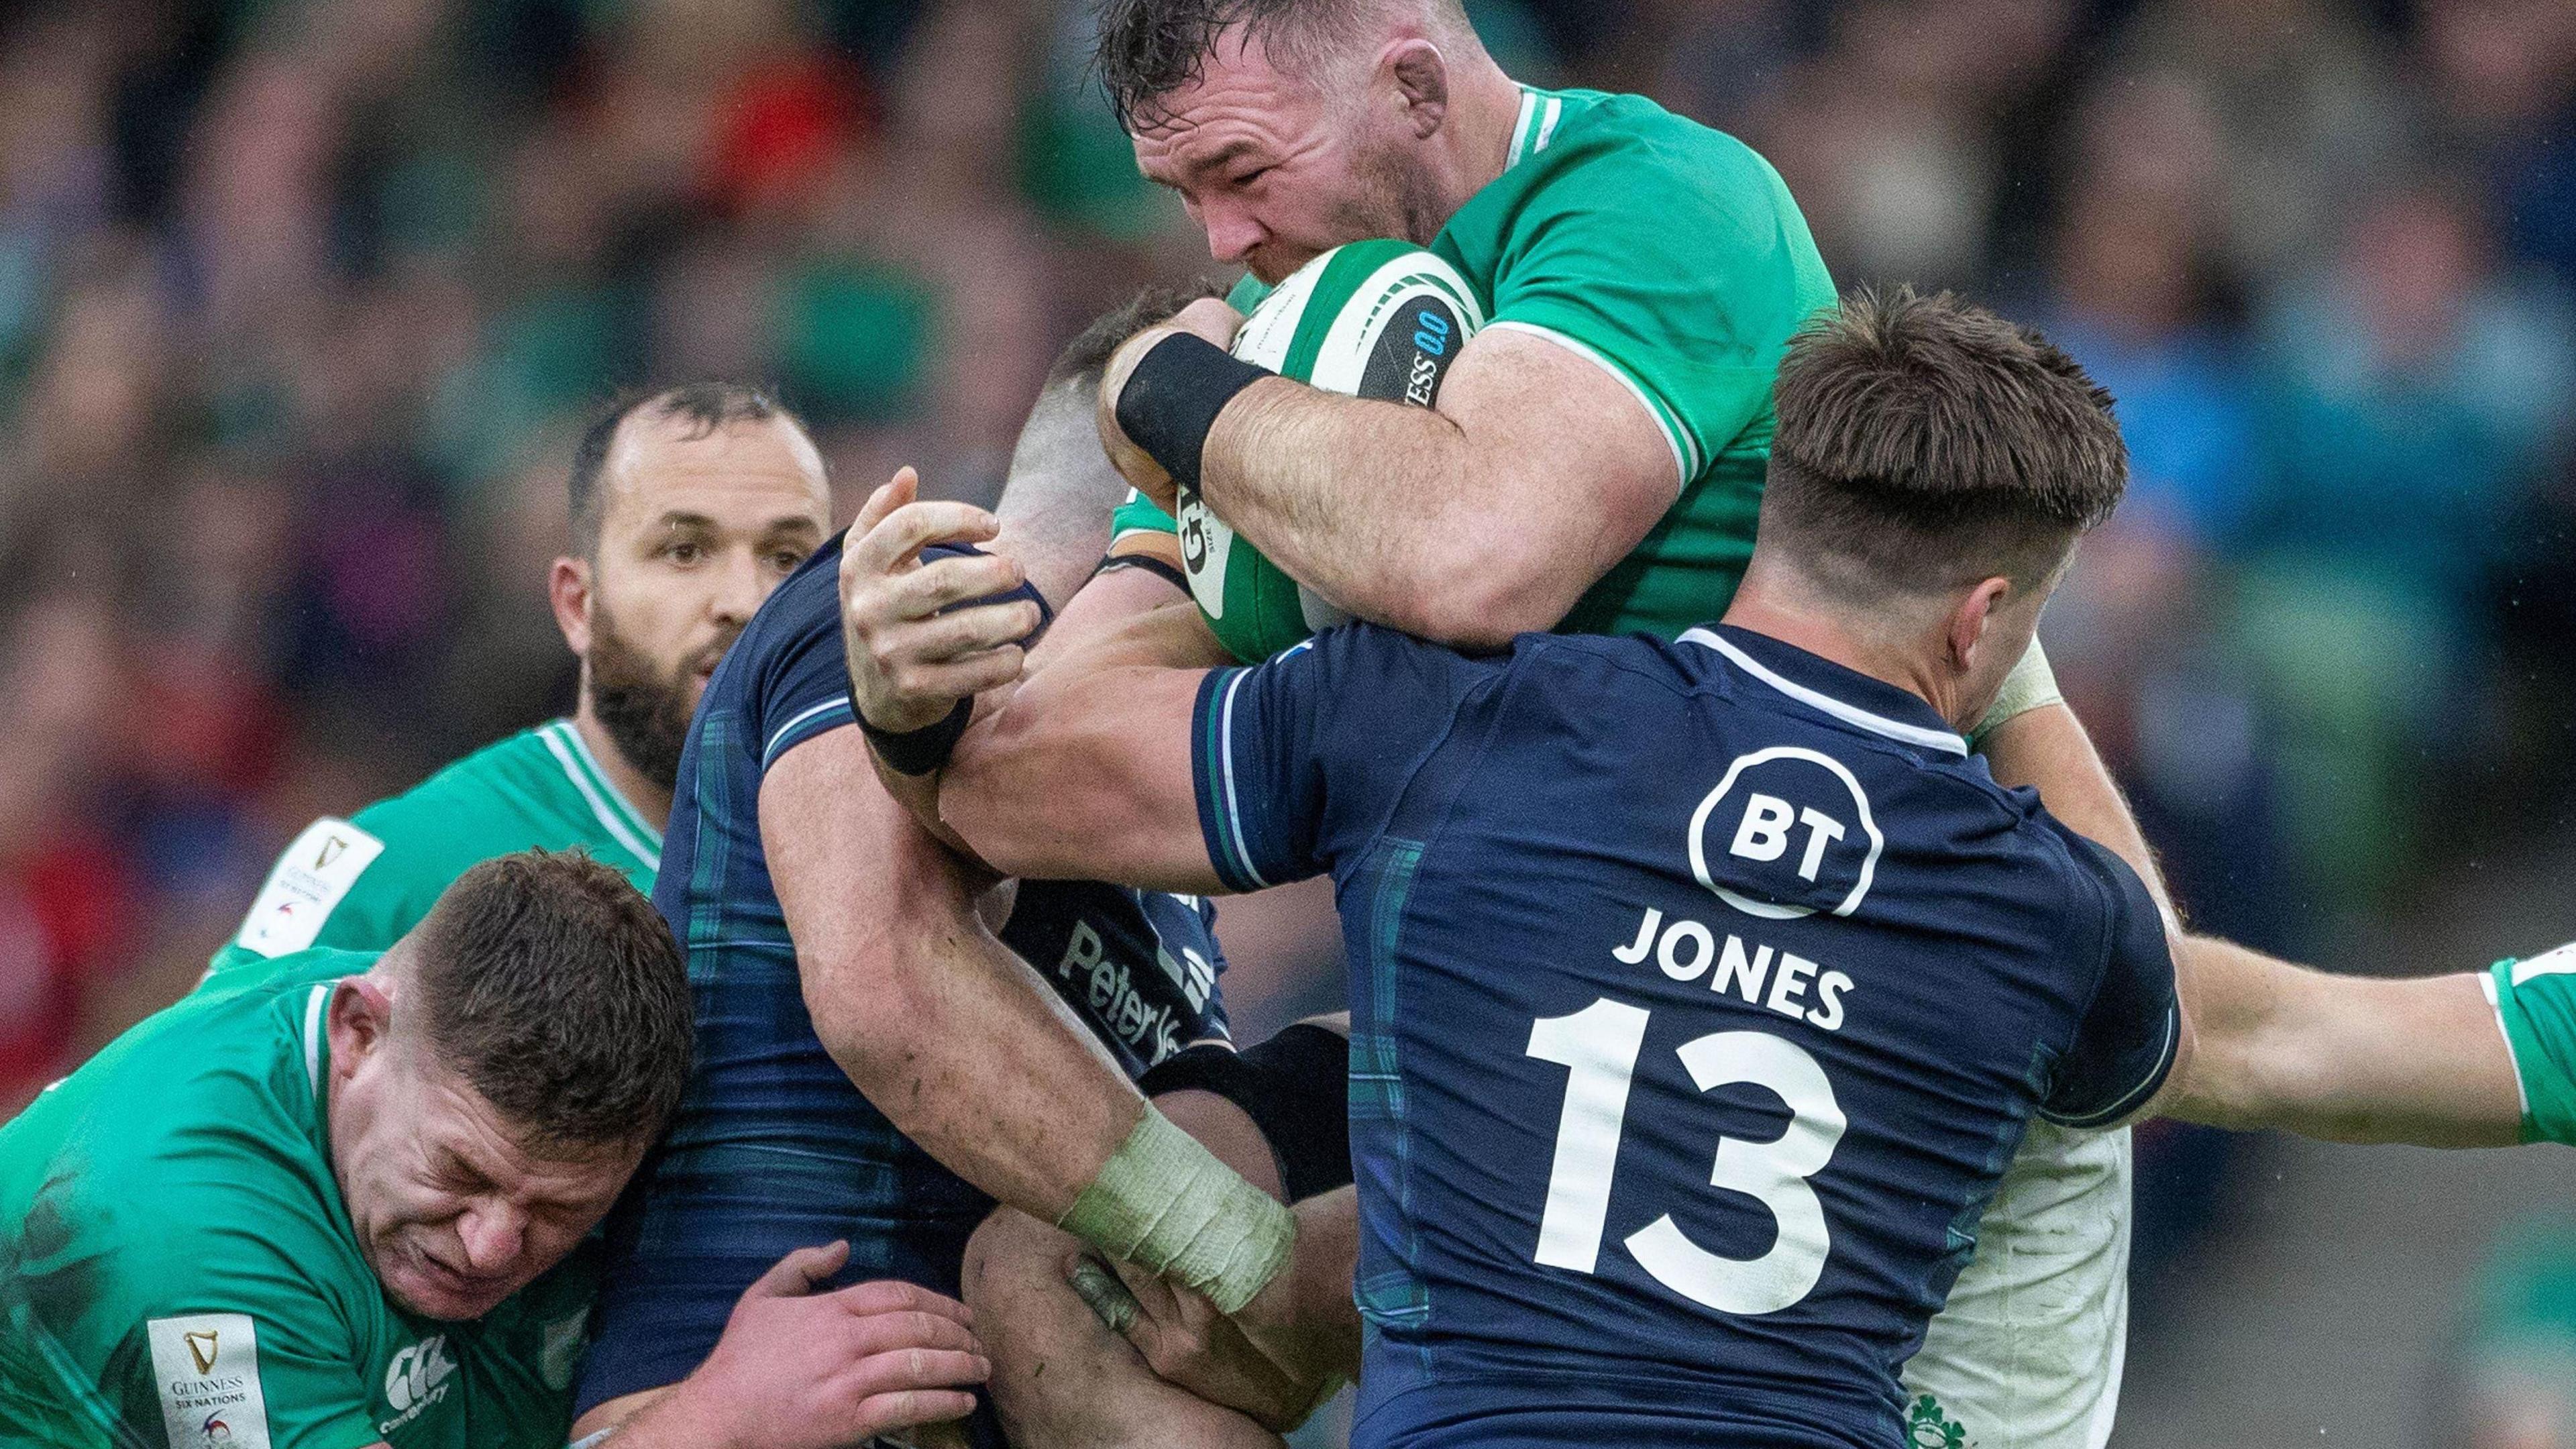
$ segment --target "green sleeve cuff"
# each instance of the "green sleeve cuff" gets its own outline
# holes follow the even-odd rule
[[[2545,1141],[2576,1144],[2576,973],[2576,960],[2565,948],[2528,960],[2507,959],[2492,966],[2484,982],[2511,1054],[2522,1095],[2521,1139],[2527,1143]]]
[[[1113,543],[1120,538],[1134,533],[1145,532],[1177,534],[1176,522],[1153,502],[1131,489],[1126,501],[1113,510],[1111,537]]]

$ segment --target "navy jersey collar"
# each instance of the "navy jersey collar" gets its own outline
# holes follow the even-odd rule
[[[1969,753],[1968,743],[1919,696],[1892,684],[1878,680],[1764,634],[1735,626],[1719,624],[1691,629],[1680,636],[1681,642],[1709,648],[1763,684],[1844,723],[1917,747],[1963,757]]]

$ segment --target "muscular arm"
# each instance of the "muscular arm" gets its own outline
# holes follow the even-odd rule
[[[857,730],[844,728],[792,749],[770,768],[760,796],[760,823],[776,891],[796,945],[804,995],[819,1038],[861,1091],[905,1134],[958,1174],[1002,1201],[1049,1221],[1060,1218],[1136,1126],[1144,1102],[1110,1058],[1034,973],[1001,945],[972,910],[973,882],[961,864],[877,785],[867,745]],[[1014,1063],[1008,1073],[990,1070],[996,1060]]]
[[[2330,1140],[2457,1146],[2510,1144],[2519,1128],[2519,1093],[2503,1037],[2473,975],[2389,980],[2330,975],[2298,967],[2214,938],[2182,936],[2148,846],[2078,720],[2062,703],[2016,715],[1989,732],[1981,744],[1997,780],[2008,785],[2036,785],[2052,815],[2110,849],[2136,869],[2168,917],[2190,1044],[2150,1111],[2234,1128],[2276,1127]]]
[[[2329,1140],[2453,1146],[2509,1145],[2518,1140],[2521,1109],[2512,1056],[2474,974],[2396,980],[2325,974],[2280,961],[2218,939],[2193,937],[2181,947],[2198,1031],[2198,1058],[2159,1104],[2168,1115],[2234,1128],[2275,1127]]]
[[[1559,342],[1522,331],[1497,328],[1475,336],[1460,352],[1434,410],[1346,397],[1280,378],[1257,382],[1224,408],[1201,451],[1202,491],[1209,507],[1289,574],[1358,615],[1426,638],[1470,648],[1499,648],[1517,632],[1552,628],[1591,585],[1637,546],[1676,499],[1679,481],[1674,453],[1644,402],[1613,374]]]
[[[1174,602],[1090,642],[1028,678],[1001,709],[976,720],[941,777],[940,809],[943,822],[996,869],[1017,876],[1097,878],[1158,889],[1204,894],[1225,890],[1210,864],[1200,831],[1190,750],[1190,724],[1204,668],[1221,662],[1192,605]]]

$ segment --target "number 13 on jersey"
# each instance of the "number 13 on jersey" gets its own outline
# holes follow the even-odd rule
[[[1756,1198],[1777,1221],[1777,1238],[1770,1251],[1749,1261],[1718,1256],[1694,1243],[1667,1212],[1624,1239],[1624,1247],[1659,1284],[1695,1302],[1726,1314],[1760,1315],[1792,1307],[1814,1289],[1832,1244],[1821,1203],[1808,1180],[1827,1165],[1847,1125],[1825,1073],[1806,1049],[1767,1032],[1736,1030],[1699,1035],[1676,1050],[1702,1094],[1737,1082],[1755,1084],[1779,1096],[1793,1116],[1783,1136],[1765,1143],[1722,1138],[1710,1174],[1711,1185]],[[1525,1054],[1569,1069],[1535,1260],[1541,1264],[1590,1274],[1596,1270],[1631,1087],[1650,1019],[1649,1010],[1603,997],[1577,1013],[1534,1021]]]

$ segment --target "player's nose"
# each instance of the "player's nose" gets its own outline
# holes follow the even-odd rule
[[[503,1202],[479,1203],[458,1218],[457,1231],[469,1271],[480,1274],[496,1273],[510,1266],[519,1255],[525,1240],[527,1223],[524,1215]]]
[[[749,621],[763,600],[763,582],[760,560],[748,549],[729,552],[715,582],[715,592],[710,601],[710,610],[719,622],[738,628]]]
[[[1267,237],[1267,230],[1246,209],[1222,203],[1203,210],[1203,221],[1212,258],[1220,263],[1240,266]]]

